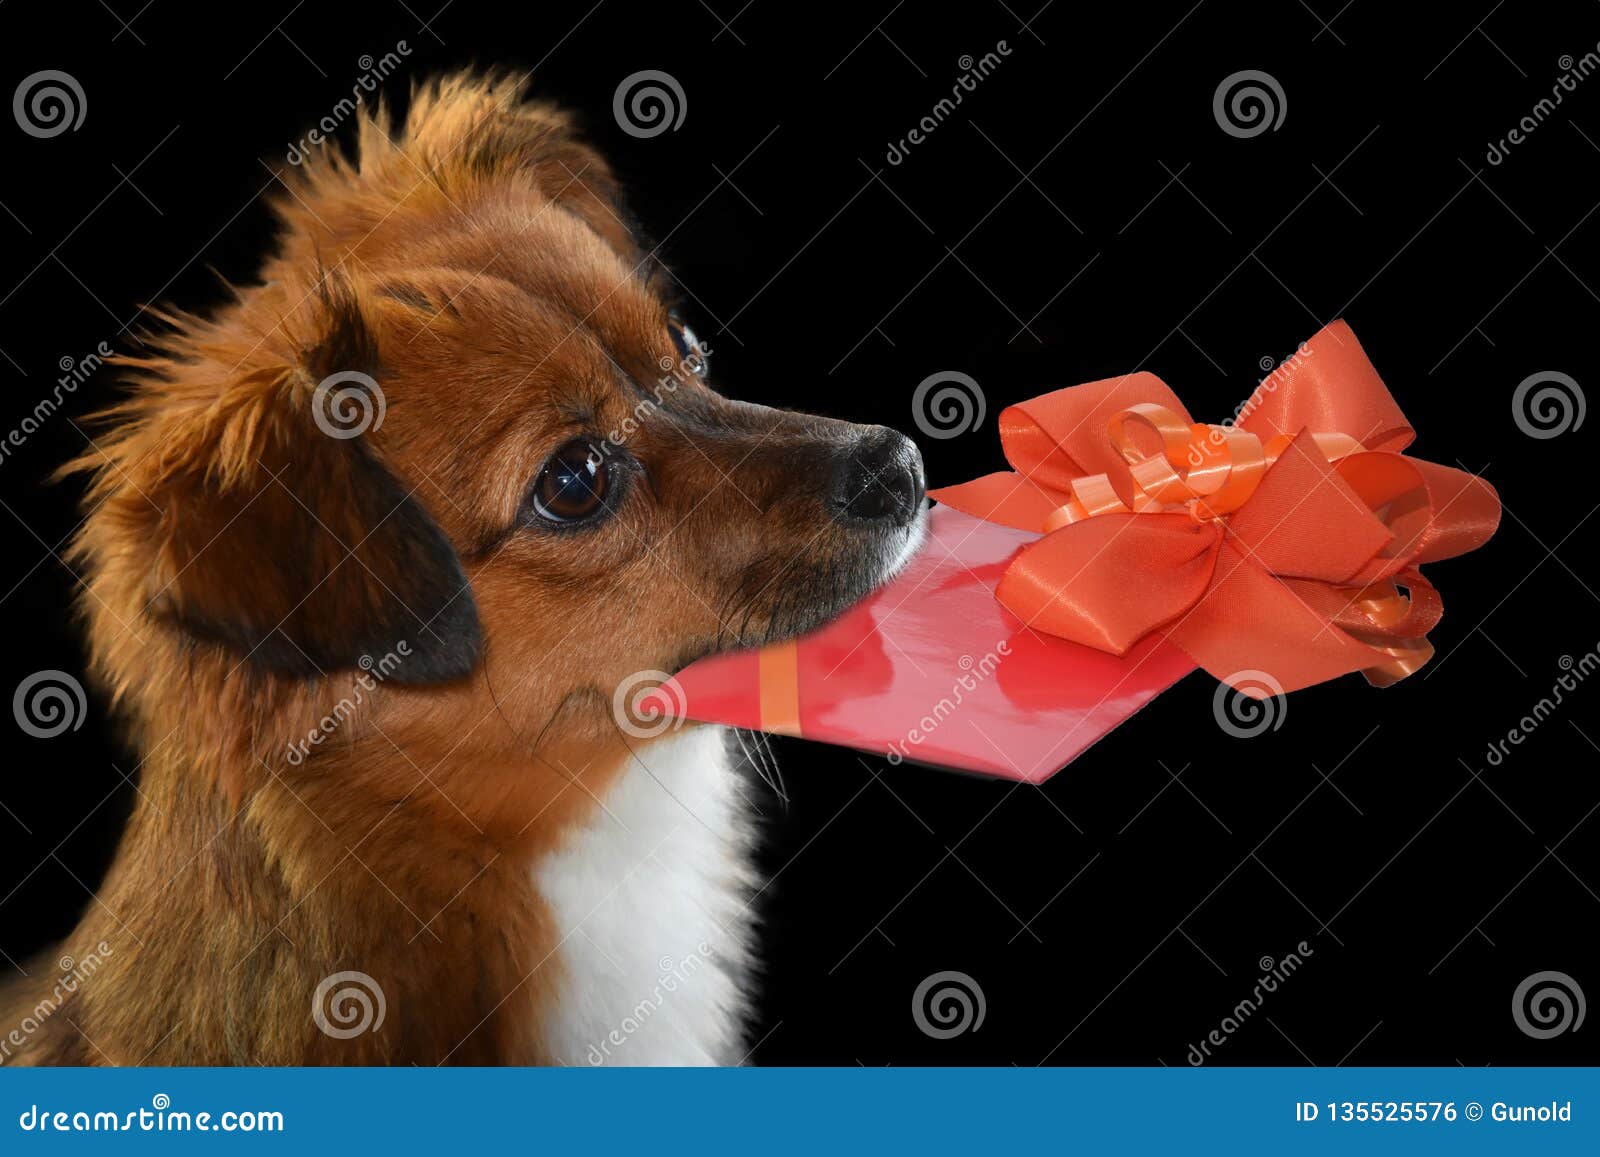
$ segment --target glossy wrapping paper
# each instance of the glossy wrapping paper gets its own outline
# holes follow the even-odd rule
[[[1402,681],[1432,659],[1428,634],[1443,614],[1442,597],[1418,567],[1473,551],[1495,533],[1501,509],[1495,489],[1474,474],[1404,454],[1416,434],[1347,324],[1335,320],[1268,376],[1227,424],[1198,424],[1162,380],[1143,371],[1048,393],[1007,408],[998,419],[1002,446],[1012,469],[934,491],[927,542],[901,575],[828,626],[797,641],[697,662],[672,680],[659,700],[677,715],[839,744],[902,760],[1040,783],[1197,665],[1241,694],[1264,699],[1358,671],[1380,688]]]
[[[938,505],[928,513],[928,541],[901,574],[826,627],[791,644],[703,659],[678,674],[661,698],[686,718],[802,736],[908,762],[945,767],[1040,783],[1195,667],[1183,652],[1152,635],[1120,657],[1028,629],[995,599],[995,588],[1016,550],[1039,536],[975,518]]]

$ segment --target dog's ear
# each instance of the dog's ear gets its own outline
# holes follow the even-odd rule
[[[157,431],[159,463],[143,510],[153,556],[145,610],[202,643],[219,645],[258,668],[307,679],[371,663],[392,652],[401,659],[386,678],[412,684],[458,679],[473,669],[482,651],[481,627],[467,576],[447,536],[415,495],[385,467],[374,442],[386,408],[377,346],[352,287],[325,276],[311,306],[314,331],[295,365],[260,365],[223,386],[221,394]],[[204,374],[204,366],[178,365],[169,373]]]

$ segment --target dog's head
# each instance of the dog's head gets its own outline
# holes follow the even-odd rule
[[[896,432],[735,402],[713,386],[710,351],[676,312],[669,279],[624,219],[610,171],[554,110],[524,103],[518,85],[454,78],[416,93],[404,127],[392,135],[382,116],[362,126],[358,163],[329,155],[286,177],[283,245],[255,285],[213,320],[175,316],[161,356],[137,361],[137,385],[93,459],[100,471],[82,546],[89,563],[97,656],[121,693],[171,674],[149,666],[151,643],[210,679],[269,689],[378,668],[399,695],[450,696],[460,730],[473,728],[472,701],[479,697],[528,741],[565,712],[608,711],[613,688],[633,671],[673,671],[705,653],[795,635],[828,619],[883,580],[914,546],[924,498],[920,458]]]

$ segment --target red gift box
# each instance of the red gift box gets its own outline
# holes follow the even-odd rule
[[[1402,454],[1415,434],[1347,325],[1338,320],[1321,330],[1267,377],[1230,424],[1196,424],[1161,379],[1144,371],[1045,394],[1005,409],[998,423],[1010,470],[933,492],[928,542],[900,576],[826,627],[794,642],[703,660],[680,672],[656,701],[683,717],[823,740],[910,761],[1040,783],[1196,665],[1248,698],[1267,698],[1359,670],[1379,687],[1399,682],[1429,661],[1443,600],[1418,567],[1480,547],[1497,528],[1501,505],[1493,488],[1475,475]]]
[[[655,701],[672,704],[682,717],[815,739],[906,761],[966,770],[1035,783],[1042,782],[1195,666],[1183,652],[1152,635],[1121,657],[1029,629],[994,598],[995,587],[1018,548],[1039,537],[939,506],[928,513],[928,541],[897,577],[824,628],[795,642],[701,660],[678,674]]]

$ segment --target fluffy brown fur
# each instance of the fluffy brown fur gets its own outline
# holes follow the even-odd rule
[[[122,360],[130,390],[90,458],[89,514],[75,548],[93,664],[140,752],[138,801],[113,866],[77,930],[0,998],[0,1025],[14,1024],[46,1001],[49,1014],[8,1061],[87,1064],[526,1063],[548,1059],[539,1031],[560,974],[560,928],[530,882],[530,866],[588,814],[633,753],[611,718],[611,689],[640,668],[675,669],[700,653],[799,631],[859,595],[873,579],[862,557],[894,545],[904,526],[850,524],[819,491],[861,428],[730,402],[684,369],[653,262],[624,223],[611,173],[556,110],[528,103],[512,81],[456,76],[419,89],[398,132],[382,111],[361,126],[357,161],[330,152],[284,177],[281,244],[260,279],[210,318],[171,314],[155,355]],[[621,429],[628,470],[610,518],[575,531],[544,528],[528,513],[528,487],[557,446]],[[319,1031],[310,1013],[318,981],[357,968],[382,985],[390,1010],[383,1030],[342,1040]],[[358,439],[325,436],[312,417],[319,381],[352,370],[379,382],[387,415]],[[54,1004],[55,957],[94,955],[110,946],[95,975]],[[295,760],[285,754],[339,704],[359,699],[328,737]],[[357,689],[365,664],[408,651],[376,688]]]

